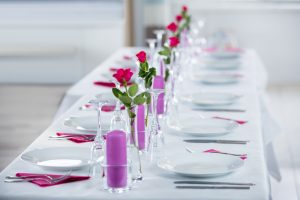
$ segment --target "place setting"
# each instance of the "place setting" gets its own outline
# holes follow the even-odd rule
[[[200,73],[194,73],[190,75],[191,80],[197,83],[199,83],[207,85],[232,85],[237,84],[241,82],[243,78],[243,75],[236,73],[204,73],[206,74]]]
[[[211,190],[220,189],[237,189],[248,190],[256,184],[247,182],[223,181],[217,180],[220,178],[224,179],[227,176],[240,170],[244,167],[247,154],[238,154],[228,153],[220,151],[214,149],[210,149],[206,151],[201,152],[193,150],[189,147],[185,147],[185,149],[177,150],[167,152],[162,159],[158,161],[157,166],[159,170],[159,174],[166,172],[171,175],[174,184],[174,188],[179,189],[213,189]]]
[[[246,112],[246,110],[242,108],[239,104],[241,98],[243,98],[243,95],[230,93],[220,92],[198,92],[196,93],[188,94],[181,95],[180,100],[181,101],[186,104],[190,106],[194,110],[204,111],[209,112]]]
[[[49,173],[16,172],[15,175],[10,175],[5,177],[4,180],[5,183],[23,183],[30,182],[41,187],[46,187],[86,180],[90,179],[90,175],[83,175],[82,170],[87,170],[90,166],[90,159],[89,161],[90,152],[89,148],[83,147],[49,147],[45,148],[41,148],[30,150],[24,153],[20,157],[22,161],[27,163],[31,165],[39,167],[43,172],[46,171]],[[81,174],[79,175],[73,175],[75,174]],[[79,171],[81,173],[76,173]]]

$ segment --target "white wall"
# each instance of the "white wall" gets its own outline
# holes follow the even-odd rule
[[[77,1],[73,4],[53,2],[40,2],[36,1],[33,3],[24,2],[10,3],[4,2],[0,2],[0,83],[70,83],[75,82],[98,65],[108,56],[120,47],[124,45],[124,30],[123,7],[118,1],[99,5],[96,1],[82,2]]]
[[[164,3],[158,4],[148,4],[148,14],[152,6],[157,8],[152,10],[152,14],[147,15],[147,19],[146,23],[151,24],[158,23],[157,16],[154,12],[163,9],[169,13],[168,20],[160,22],[167,24],[179,11],[182,4],[187,4],[194,18],[200,17],[207,19],[207,32],[211,32],[220,28],[226,28],[235,34],[243,47],[254,48],[260,55],[268,71],[271,84],[300,84],[300,3],[278,3],[262,1],[255,1],[251,2],[247,1],[213,1],[198,0],[176,1],[169,0]]]

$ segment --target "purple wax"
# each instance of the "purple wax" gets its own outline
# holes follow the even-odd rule
[[[107,132],[106,141],[106,150],[107,172],[107,184],[109,187],[118,188],[125,187],[127,184],[127,158],[126,137],[126,133],[122,131],[118,130],[115,130],[108,133]]]
[[[164,64],[162,58],[160,61],[160,76],[162,76],[163,78],[164,74]]]
[[[159,95],[157,101],[157,114],[163,114],[164,112],[164,93],[160,94]],[[156,89],[164,89],[164,78],[161,76],[155,76],[154,79],[153,84],[153,88]]]
[[[141,150],[145,149],[145,110],[144,105],[138,105],[137,112],[137,130],[138,144],[139,150]]]

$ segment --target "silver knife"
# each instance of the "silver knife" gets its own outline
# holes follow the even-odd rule
[[[226,182],[219,182],[203,181],[174,181],[174,184],[197,184],[212,185],[234,185],[238,186],[236,185],[245,186],[253,186],[256,184],[250,183],[242,183]]]
[[[176,189],[239,189],[246,190],[250,189],[250,186],[176,186]]]
[[[250,141],[244,140],[222,140],[206,139],[186,139],[188,140],[184,140],[184,142],[191,143],[214,143],[229,144],[246,144]]]
[[[246,112],[246,110],[242,109],[227,109],[211,108],[194,108],[194,110],[204,111],[211,112]]]

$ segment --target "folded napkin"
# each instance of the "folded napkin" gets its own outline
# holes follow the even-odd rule
[[[94,85],[100,86],[109,87],[111,88],[116,87],[115,84],[116,83],[104,81],[94,81]],[[128,85],[128,86],[134,83],[130,82],[126,84]],[[123,86],[123,84],[120,85]]]
[[[125,60],[132,60],[132,56],[126,55],[124,55],[123,58]]]
[[[235,121],[237,123],[241,125],[247,123],[247,121],[241,120],[236,120],[228,118],[220,117],[216,116],[212,118],[227,120]]]
[[[229,155],[234,156],[238,156],[243,160],[247,159],[247,154],[237,154],[224,152],[214,149],[209,149],[202,152],[207,153],[215,153]]]
[[[95,136],[94,134],[81,134],[67,133],[57,132],[56,135],[59,136],[67,136],[69,140],[76,143],[80,143],[91,142],[94,140]]]
[[[114,72],[115,72],[119,69],[121,68],[110,67],[112,68],[109,68],[109,71]],[[132,67],[131,70],[131,71],[135,72],[136,70],[137,69]],[[124,67],[123,69],[125,69]]]
[[[101,110],[104,112],[111,112],[115,110],[115,106],[113,105],[103,105]],[[91,104],[85,104],[84,107],[88,108],[92,108],[94,106]],[[124,110],[125,108],[125,106],[121,106],[121,110]]]
[[[108,71],[115,72],[120,68],[116,68],[112,67],[108,69],[110,70]]]
[[[66,179],[64,179],[56,183],[54,183],[52,184],[42,179],[39,179],[31,181],[30,182],[35,184],[41,187],[45,187],[57,185],[65,183],[67,183],[79,181],[86,180],[90,178],[89,176],[68,176],[70,177],[66,177]],[[53,178],[58,178],[64,175],[46,174],[42,174],[24,173],[16,173],[17,178],[18,177],[21,177],[25,179],[26,177],[31,176],[39,176],[44,179],[45,175],[49,176]]]

